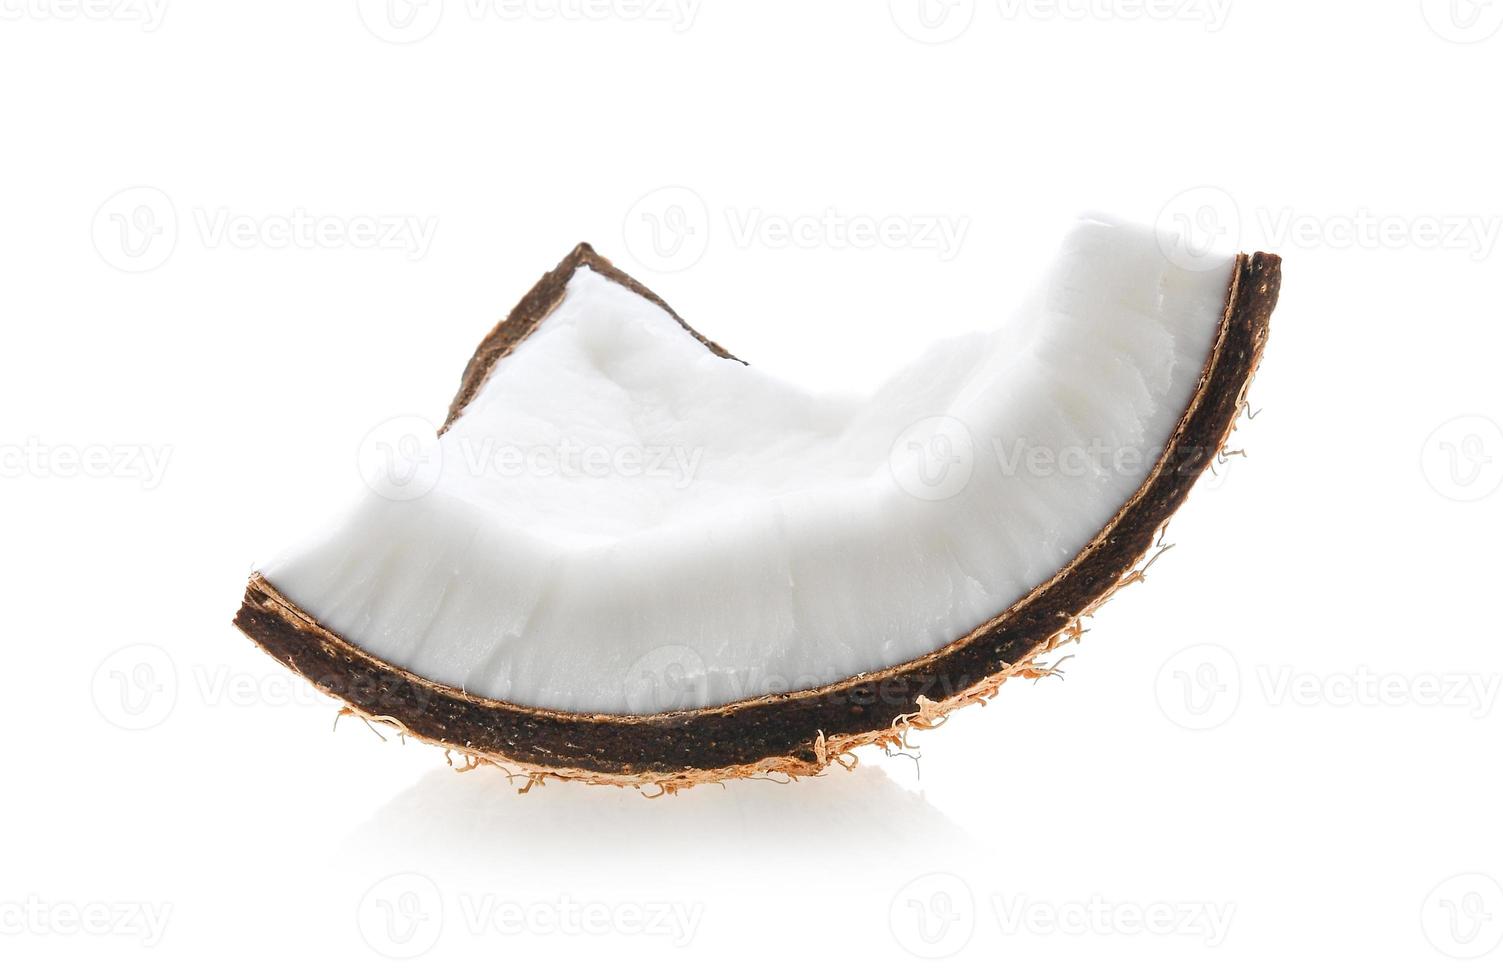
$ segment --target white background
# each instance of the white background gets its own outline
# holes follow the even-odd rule
[[[9,976],[166,976],[562,974],[593,968],[745,977],[830,969],[911,974],[936,955],[967,975],[1200,977],[1360,971],[1373,976],[1493,977],[1503,972],[1498,600],[1503,468],[1497,98],[1503,79],[1503,4],[1381,3],[938,0],[881,2],[511,3],[354,3],[0,0],[0,400],[4,775],[0,828],[0,968]],[[1176,549],[1099,615],[1061,680],[1018,684],[919,739],[923,762],[866,751],[859,769],[786,786],[754,781],[650,802],[631,792],[554,784],[520,797],[497,772],[450,773],[436,749],[381,740],[291,679],[229,626],[248,570],[357,487],[356,452],[371,426],[399,414],[441,418],[474,344],[542,272],[583,239],[657,290],[699,329],[758,366],[809,385],[849,387],[873,382],[941,335],[994,326],[1039,271],[1073,215],[1092,208],[1189,228],[1223,246],[1283,253],[1287,283],[1236,460],[1198,490],[1169,530]],[[888,241],[856,248],[847,233],[887,217]],[[922,228],[964,228],[952,250]]]

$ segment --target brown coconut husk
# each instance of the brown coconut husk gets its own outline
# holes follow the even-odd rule
[[[720,706],[647,715],[613,715],[546,710],[480,697],[383,662],[325,627],[259,574],[252,575],[234,624],[268,653],[346,705],[340,711],[380,725],[462,756],[464,769],[493,764],[523,783],[522,792],[551,779],[636,787],[660,794],[731,779],[778,775],[792,779],[818,774],[832,764],[854,765],[854,750],[867,744],[900,749],[912,733],[933,729],[957,708],[987,702],[1009,679],[1045,677],[1059,668],[1052,658],[1062,644],[1080,640],[1085,620],[1121,588],[1139,581],[1164,549],[1161,532],[1203,471],[1232,453],[1226,449],[1265,346],[1280,283],[1280,259],[1258,252],[1237,257],[1220,328],[1190,403],[1150,474],[1106,526],[1061,570],[987,622],[938,650],[898,665],[811,689],[751,698]],[[471,358],[443,429],[447,428],[479,390],[496,362],[516,348],[559,303],[572,272],[584,265],[657,303],[718,356],[731,354],[691,329],[658,297],[582,243],[539,282],[485,339]]]

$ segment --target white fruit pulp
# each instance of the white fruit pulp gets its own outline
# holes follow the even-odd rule
[[[285,554],[262,571],[275,587],[343,638],[391,664],[472,694],[538,708],[631,715],[699,707],[825,684],[913,659],[957,639],[1000,613],[1067,564],[1142,484],[1191,400],[1222,320],[1233,260],[1203,261],[1188,270],[1167,258],[1152,230],[1085,218],[1069,233],[1049,279],[1017,316],[997,332],[946,338],[870,395],[859,399],[809,393],[708,350],[658,306],[587,268],[575,272],[558,307],[493,372],[438,445],[425,471],[380,482],[321,538]]]

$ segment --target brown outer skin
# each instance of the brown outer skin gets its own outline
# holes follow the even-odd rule
[[[480,344],[466,368],[461,383],[440,433],[446,431],[482,386],[496,361],[510,353],[533,331],[561,300],[569,278],[582,265],[640,295],[663,309],[683,328],[719,357],[740,361],[724,348],[695,331],[657,295],[596,253],[588,243],[580,243],[558,265],[539,280],[504,320],[500,322]]]
[[[1203,470],[1214,460],[1233,428],[1264,347],[1280,284],[1280,259],[1272,254],[1238,256],[1221,327],[1194,395],[1156,468],[1106,527],[1061,571],[989,622],[945,647],[903,664],[810,690],[759,697],[721,706],[643,716],[581,714],[526,707],[471,695],[386,664],[323,627],[258,574],[252,576],[234,623],[268,653],[368,719],[390,720],[407,733],[482,760],[543,774],[630,785],[656,783],[666,787],[770,771],[804,774],[821,770],[836,752],[886,737],[915,717],[931,718],[937,704],[948,708],[972,702],[1024,667],[1124,583]],[[476,349],[445,423],[445,430],[482,385],[494,364],[518,345],[557,304],[574,269],[586,265],[672,312],[662,300],[582,244],[534,287]],[[717,355],[731,357],[724,349],[693,333]]]

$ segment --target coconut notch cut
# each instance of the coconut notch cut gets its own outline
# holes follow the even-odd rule
[[[443,683],[372,653],[324,623],[279,589],[275,569],[252,574],[234,624],[265,651],[367,720],[389,723],[405,734],[463,754],[472,764],[491,763],[531,775],[533,781],[553,777],[672,790],[699,783],[767,773],[811,776],[863,744],[894,744],[909,727],[928,727],[951,709],[987,699],[1011,676],[1038,676],[1049,671],[1040,658],[1080,633],[1080,623],[1119,588],[1141,577],[1139,565],[1198,477],[1221,453],[1246,402],[1247,390],[1262,354],[1280,285],[1280,259],[1257,253],[1229,258],[1224,307],[1186,405],[1136,488],[1082,548],[1005,608],[956,638],[902,662],[789,692],[767,693],[673,710],[565,710],[537,703],[539,695],[512,699],[481,694],[472,683]],[[564,302],[576,274],[586,270],[650,303],[717,358],[738,361],[723,348],[694,331],[656,295],[582,243],[540,280],[482,342],[469,362],[440,434],[450,432],[497,372],[497,365],[528,341]]]

